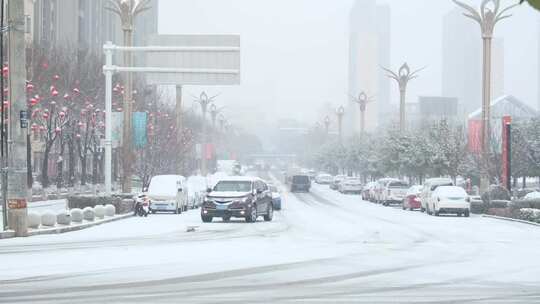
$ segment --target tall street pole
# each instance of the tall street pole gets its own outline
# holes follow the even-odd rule
[[[206,150],[208,141],[207,126],[207,121],[206,117],[207,117],[208,108],[213,101],[216,96],[210,98],[205,92],[202,92],[199,98],[195,100],[201,105],[202,115],[202,131],[201,154],[201,174],[206,177],[207,173],[207,159]]]
[[[481,128],[482,156],[482,164],[483,168],[481,174],[482,175],[480,188],[483,192],[488,190],[490,181],[489,172],[489,157],[490,135],[490,122],[491,84],[491,64],[492,42],[495,25],[502,20],[511,17],[507,12],[514,7],[518,5],[517,3],[501,10],[500,4],[500,0],[483,0],[478,10],[458,0],[452,0],[455,4],[461,7],[466,11],[463,15],[475,21],[479,24],[481,32],[483,44],[483,60],[482,105],[482,124]]]
[[[406,128],[406,94],[408,83],[412,80],[418,77],[418,73],[424,68],[411,72],[411,71],[407,63],[404,63],[396,73],[386,68],[382,68],[388,73],[388,77],[395,80],[398,84],[400,93],[400,118],[399,123],[400,131],[404,132]]]
[[[183,125],[183,116],[182,93],[182,85],[176,85],[176,105],[175,110],[176,114],[177,140],[177,172],[178,174],[183,175],[184,167],[184,161],[185,157],[184,153],[180,153],[180,151],[184,151],[183,142],[184,138]]]
[[[343,131],[342,127],[344,114],[345,114],[345,110],[343,106],[341,106],[336,109],[336,113],[338,120],[338,127],[339,141],[341,145],[343,141]]]
[[[8,48],[9,86],[10,105],[9,118],[8,145],[8,191],[7,195],[8,205],[8,223],[10,228],[15,231],[16,237],[27,236],[27,199],[28,197],[27,176],[26,128],[28,127],[28,119],[27,105],[25,93],[26,71],[26,59],[25,36],[24,27],[25,23],[24,6],[25,1],[8,1],[8,8],[9,41]]]
[[[324,120],[325,130],[325,136],[328,137],[329,133],[329,129],[331,121],[329,116],[326,116]]]
[[[132,190],[131,180],[132,176],[133,153],[132,134],[133,88],[132,72],[127,72],[125,79],[125,86],[123,104],[124,117],[123,122],[122,167],[123,171],[122,178],[122,191],[129,194]],[[133,46],[134,18],[141,13],[149,9],[148,4],[151,0],[108,0],[109,6],[105,8],[120,16],[124,40],[124,46],[129,47]],[[133,55],[131,51],[125,51],[123,57],[124,67],[132,67]]]
[[[362,136],[365,132],[365,116],[367,108],[367,104],[373,101],[371,100],[370,100],[365,92],[361,92],[357,98],[353,97],[353,101],[359,105],[360,109],[360,132]]]

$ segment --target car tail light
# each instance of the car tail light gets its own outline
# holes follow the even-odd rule
[[[420,201],[418,197],[414,197],[412,200],[414,201],[412,202],[419,203],[420,203]]]

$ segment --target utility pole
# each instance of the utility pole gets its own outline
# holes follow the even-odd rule
[[[123,120],[122,168],[123,172],[122,177],[122,191],[125,193],[131,193],[132,189],[131,181],[132,173],[133,156],[132,129],[133,96],[133,80],[131,72],[126,72],[123,106],[124,115]],[[124,46],[129,47],[133,46],[133,41],[134,19],[140,14],[150,8],[148,5],[151,0],[109,0],[106,9],[120,16],[124,39]],[[124,67],[132,67],[133,55],[131,51],[126,51],[124,54]]]
[[[8,1],[8,19],[9,33],[8,56],[9,78],[9,99],[10,103],[8,137],[8,190],[7,194],[8,214],[8,223],[10,228],[15,231],[17,237],[27,236],[27,200],[28,196],[27,177],[27,173],[26,128],[28,128],[28,118],[27,105],[25,93],[26,71],[26,53],[24,24],[25,26],[24,5],[25,1]]]
[[[482,132],[481,136],[482,148],[482,164],[483,168],[481,174],[481,183],[480,187],[483,192],[488,190],[490,181],[489,174],[489,157],[490,135],[490,122],[491,84],[491,70],[492,40],[495,27],[498,22],[504,19],[511,17],[507,12],[519,4],[517,3],[501,10],[500,0],[482,0],[479,11],[476,9],[460,1],[453,0],[454,3],[462,8],[466,11],[464,15],[478,23],[480,27],[483,44],[483,58],[482,109]]]
[[[389,69],[383,67],[383,71],[384,70],[389,73],[388,77],[395,80],[398,84],[400,93],[400,117],[399,124],[401,132],[405,131],[406,125],[406,112],[405,107],[407,86],[410,81],[418,77],[418,73],[424,68],[411,72],[411,71],[407,63],[404,63],[400,68],[397,73],[394,72]]]

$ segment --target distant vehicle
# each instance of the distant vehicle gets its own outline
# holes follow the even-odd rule
[[[336,175],[333,179],[332,183],[330,183],[330,189],[334,190],[338,190],[339,188],[339,184],[348,176],[344,175]]]
[[[427,210],[428,203],[429,199],[431,196],[432,192],[436,190],[439,186],[454,186],[454,184],[452,180],[448,178],[433,178],[425,181],[423,185],[422,191],[420,195],[421,207],[421,211],[424,212]]]
[[[433,191],[429,200],[428,209],[428,214],[432,214],[438,216],[441,214],[454,214],[461,216],[470,217],[470,200],[467,193],[463,188],[455,186],[439,186]]]
[[[363,187],[362,194],[362,200],[369,201],[371,201],[372,200],[374,188],[376,184],[376,182],[369,182]]]
[[[523,199],[525,200],[529,200],[540,199],[540,192],[536,191],[532,191],[534,192],[531,192],[525,195]]]
[[[188,209],[188,203],[189,199],[188,194],[188,188],[186,180],[183,176],[175,175],[162,175],[160,176],[155,176],[151,179],[147,194],[147,195],[150,200],[150,210],[152,213],[161,212],[172,212],[177,214]]]
[[[338,191],[344,194],[352,193],[357,194],[361,194],[362,190],[363,189],[361,180],[358,178],[352,177],[348,177],[341,182],[338,187]]]
[[[234,160],[217,160],[217,172],[223,172],[229,175],[230,176],[236,176],[241,175],[242,171],[242,169],[241,165],[238,161]]]
[[[374,188],[373,201],[380,204],[384,203],[384,198],[383,191],[385,191],[386,187],[389,182],[400,182],[400,180],[399,179],[391,178],[382,178],[378,180],[377,181]]]
[[[381,201],[383,205],[388,206],[392,204],[401,204],[406,195],[407,191],[409,187],[408,183],[401,181],[390,181],[385,183],[381,193]]]
[[[253,177],[230,177],[220,180],[212,189],[208,189],[208,193],[201,209],[201,220],[206,223],[212,222],[214,217],[221,217],[225,222],[229,221],[232,217],[239,218],[244,218],[246,222],[256,222],[259,216],[263,216],[265,221],[271,221],[273,218],[273,213],[272,194],[268,186],[263,180]]]
[[[421,208],[420,195],[422,190],[422,186],[416,185],[411,187],[410,187],[407,191],[403,200],[402,207],[403,210],[408,210],[412,211],[416,209],[420,209]]]
[[[291,192],[309,192],[311,187],[311,181],[308,175],[294,175],[291,180],[291,184],[290,186]]]
[[[330,174],[320,174],[316,176],[315,181],[317,184],[326,185],[330,184],[332,182],[333,178]]]
[[[272,197],[272,201],[274,210],[281,210],[282,206],[282,203],[281,194],[277,188],[277,187],[273,185],[269,185]]]

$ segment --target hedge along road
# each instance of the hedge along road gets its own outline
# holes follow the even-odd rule
[[[359,197],[342,195],[322,186],[314,186],[312,195],[283,193],[284,208],[271,223],[260,221],[252,225],[239,220],[224,224],[219,220],[209,224],[202,224],[197,209],[181,215],[160,214],[146,218],[134,218],[63,235],[40,236],[26,239],[0,240],[0,274],[0,302],[89,303],[110,302],[131,303],[135,302],[238,303],[348,302],[353,303],[444,301],[489,303],[509,301],[527,303],[540,301],[540,261],[536,258],[540,253],[540,231],[538,227],[486,218],[431,217],[424,214],[384,207],[361,201]],[[188,233],[186,227],[199,226],[196,232]]]

